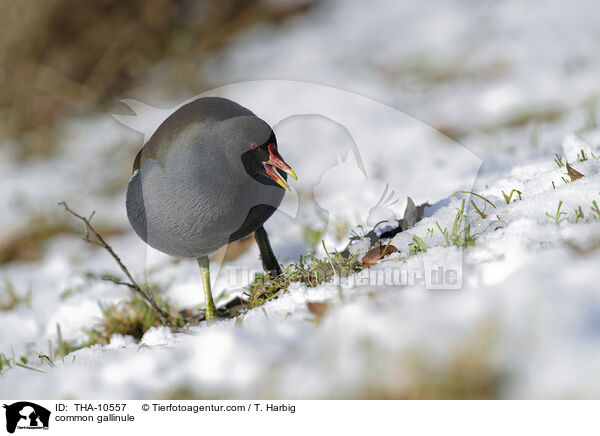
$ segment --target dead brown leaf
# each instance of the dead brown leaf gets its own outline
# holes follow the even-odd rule
[[[362,261],[362,268],[368,268],[376,264],[379,260],[388,255],[398,251],[396,247],[390,244],[388,245],[382,245],[380,242],[373,247],[363,256]]]
[[[571,181],[574,181],[583,177],[585,176],[576,170],[567,162],[566,165],[569,177],[570,177]]]
[[[309,311],[315,316],[317,320],[321,320],[325,314],[330,310],[329,306],[327,303],[319,302],[307,302],[307,306]]]

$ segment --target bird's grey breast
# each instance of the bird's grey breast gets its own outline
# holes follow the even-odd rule
[[[249,225],[241,231],[255,206],[266,205],[274,209],[278,207],[285,193],[281,188],[260,182],[246,173],[240,159],[225,159],[223,144],[206,130],[206,123],[192,123],[179,130],[177,136],[171,136],[167,151],[143,160],[137,173],[133,176],[128,189],[127,200],[128,215],[137,233],[150,245],[171,255],[185,257],[197,257],[214,251],[229,242],[234,234],[241,237],[255,230],[272,212],[261,220],[260,216],[251,218]]]

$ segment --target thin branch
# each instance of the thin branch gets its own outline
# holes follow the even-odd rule
[[[83,240],[88,243],[100,246],[107,250],[117,263],[130,282],[126,282],[107,276],[102,277],[103,280],[107,280],[119,285],[123,285],[128,287],[140,295],[159,315],[164,323],[170,326],[175,326],[176,324],[170,314],[159,307],[152,293],[145,292],[136,282],[128,270],[119,257],[112,248],[101,236],[95,229],[90,222],[96,212],[92,212],[88,219],[80,215],[69,208],[65,201],[57,203],[64,207],[66,211],[81,221],[86,225]],[[90,235],[90,232],[93,236],[93,239]]]
[[[130,288],[135,290],[136,288],[133,284],[126,282],[120,280],[116,278],[111,276],[106,275],[101,277],[100,276],[101,280],[108,281],[109,281],[115,284],[120,285],[126,286]]]

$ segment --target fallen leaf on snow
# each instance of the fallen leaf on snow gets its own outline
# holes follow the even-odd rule
[[[569,176],[572,182],[583,177],[585,176],[579,172],[572,167],[571,167],[569,163],[567,161],[566,166]]]
[[[309,311],[319,320],[329,311],[329,306],[327,303],[319,302],[307,302],[307,306]]]
[[[396,247],[392,245],[383,245],[379,243],[373,247],[363,256],[362,260],[362,264],[363,268],[368,268],[374,265],[382,258],[388,255],[398,251]]]

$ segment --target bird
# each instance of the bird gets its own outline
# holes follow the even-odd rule
[[[182,106],[165,119],[136,155],[126,194],[126,210],[129,222],[137,235],[150,246],[173,257],[196,259],[201,272],[205,301],[205,321],[216,320],[216,310],[211,290],[209,268],[209,255],[229,243],[254,234],[259,249],[263,267],[272,277],[281,276],[282,271],[272,249],[264,224],[278,208],[286,192],[291,190],[287,180],[287,174],[297,180],[295,172],[279,154],[276,137],[271,127],[250,110],[231,100],[219,97],[200,97]]]

